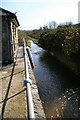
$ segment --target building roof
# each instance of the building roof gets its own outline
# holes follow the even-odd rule
[[[2,8],[0,8],[0,16],[8,16],[6,17],[10,18],[15,22],[17,22],[17,26],[21,26],[20,25],[17,18],[16,14]]]

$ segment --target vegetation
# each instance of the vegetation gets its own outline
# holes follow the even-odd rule
[[[67,56],[70,56],[77,53],[79,50],[80,52],[80,28],[78,28],[71,26],[67,26],[69,27],[65,27],[54,29],[52,31],[44,33],[40,36],[39,42],[41,45],[43,47],[49,50],[50,51],[54,52],[55,51],[59,53],[61,53]]]
[[[19,45],[23,42],[23,38],[24,38],[27,46],[30,46],[30,42],[31,38],[32,37],[28,36],[28,32],[26,31],[19,30],[18,33],[18,39]]]
[[[40,29],[31,31],[19,31],[19,41],[23,39],[22,38],[23,35],[26,41],[26,44],[30,46],[29,42],[28,44],[28,41],[32,40],[37,44],[43,48],[49,51],[53,56],[54,53],[54,56],[66,65],[73,71],[78,75],[80,76],[80,26],[76,25],[72,25],[72,23],[71,22],[64,24],[60,24],[60,25],[56,27],[56,25],[57,25],[55,21],[51,22],[50,22],[48,26],[40,27]]]
[[[37,44],[47,50],[51,53],[55,54],[53,55],[55,56],[62,62],[68,66],[75,72],[79,75],[80,75],[80,61],[79,63],[80,59],[80,27],[76,25],[68,24],[64,25],[60,25],[56,28],[54,29],[48,29],[48,27],[42,28],[44,29],[36,30],[34,33],[34,30],[31,34],[30,32],[30,36],[36,38],[34,41],[36,41]],[[37,39],[39,40],[36,40]]]

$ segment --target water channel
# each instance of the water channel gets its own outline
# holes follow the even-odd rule
[[[34,71],[35,77],[37,81],[37,85],[39,90],[39,92],[42,102],[44,108],[45,114],[47,118],[75,118],[73,119],[79,118],[80,107],[79,102],[80,97],[79,92],[79,78],[76,76],[67,68],[53,56],[52,56],[46,51],[35,44],[31,41],[31,46],[32,56],[35,64],[35,68]]]

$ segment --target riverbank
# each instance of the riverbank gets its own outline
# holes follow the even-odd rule
[[[54,57],[58,60],[63,64],[71,71],[76,75],[79,77],[80,77],[80,74],[79,69],[80,69],[78,65],[74,62],[69,59],[65,56],[62,55],[55,52],[55,53],[47,51],[51,54],[50,55]]]
[[[34,73],[37,80],[37,84],[39,91],[40,97],[42,101],[46,117],[47,118],[56,119],[62,116],[62,118],[70,118],[74,119],[78,118],[78,100],[79,92],[78,94],[79,86],[79,81],[78,77],[69,70],[65,65],[61,64],[61,62],[54,57],[50,55],[47,51],[41,48],[32,42],[31,43],[31,49],[33,58],[35,65]]]
[[[67,57],[56,52],[51,52],[45,48],[42,47],[44,46],[42,46],[37,42],[39,41],[35,39],[31,40],[40,47],[41,47],[47,51],[48,51],[49,54],[54,57],[58,60],[63,64],[71,71],[76,75],[79,77],[80,77],[80,73],[79,70],[80,72],[80,67],[79,67],[77,63],[76,65],[76,63],[72,61],[68,58]]]
[[[23,48],[21,47],[19,47],[17,57],[16,62],[7,66],[2,68],[0,71],[0,86],[1,84],[0,89],[0,120],[2,115],[4,119],[5,118],[10,118],[10,119],[14,118],[18,119],[16,118],[20,118],[24,119],[27,118],[27,106],[25,90],[24,83],[24,63],[23,52]],[[45,116],[41,101],[39,96],[38,89],[36,83],[35,77],[34,76],[33,71],[30,64],[29,59],[28,60],[28,66],[30,78],[32,81],[31,91],[32,93],[32,97],[34,105],[34,109],[35,117],[38,118],[45,118]]]
[[[37,33],[36,31],[36,35],[34,34],[32,34],[34,37],[38,39],[39,40],[32,40],[44,49],[48,50],[51,54],[52,51],[52,55],[54,52],[54,56],[59,60],[65,65],[73,72],[78,76],[80,77],[80,61],[79,63],[80,59],[80,41],[79,37],[80,33],[79,34],[80,28],[78,26],[70,25],[66,26],[66,25],[60,27],[59,25],[56,29],[51,29],[43,30],[43,32],[41,33],[42,32],[37,31],[42,34],[39,35],[38,37]],[[37,38],[36,36],[37,34]]]

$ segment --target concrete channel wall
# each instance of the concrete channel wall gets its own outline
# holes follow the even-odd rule
[[[45,118],[45,116],[43,108],[39,94],[37,85],[36,84],[36,80],[34,75],[33,70],[30,63],[29,56],[28,59],[28,67],[30,79],[32,80],[32,84],[31,88],[32,96],[33,101],[34,109],[35,118]]]

